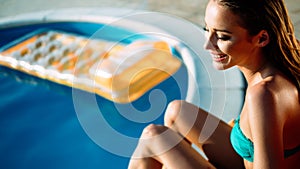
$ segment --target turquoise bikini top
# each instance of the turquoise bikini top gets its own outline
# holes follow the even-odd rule
[[[235,124],[232,129],[230,137],[231,143],[236,152],[243,158],[247,160],[248,161],[253,162],[254,156],[254,147],[253,142],[244,135],[240,127],[239,120],[240,122],[240,116],[235,120]],[[284,152],[284,156],[285,158],[289,157],[294,154],[300,151],[300,145],[295,148],[290,150],[285,150]]]
[[[236,152],[243,158],[251,162],[253,162],[254,152],[254,147],[253,142],[244,135],[240,127],[239,120],[240,122],[240,116],[238,116],[238,117],[235,121],[235,123],[232,129],[230,137],[231,143]]]

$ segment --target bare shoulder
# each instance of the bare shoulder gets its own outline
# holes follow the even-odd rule
[[[274,114],[274,110],[279,110],[277,111],[285,114],[288,112],[295,112],[290,108],[295,108],[299,110],[300,110],[299,99],[299,94],[297,89],[295,85],[289,80],[284,76],[280,75],[275,75],[277,76],[272,76],[267,78],[256,84],[248,88],[246,98],[247,101],[254,104],[258,104],[260,103],[270,108],[274,108],[273,112]]]
[[[297,102],[298,97],[297,90],[295,86],[282,76],[273,76],[267,78],[256,84],[252,86],[248,87],[246,96],[247,108],[253,116],[258,117],[261,119],[266,119],[275,118],[281,121],[281,123],[284,123],[290,113],[296,111],[291,109],[291,107],[296,107],[300,108],[298,101]]]
[[[256,116],[254,117],[265,115],[265,116],[269,116],[268,113],[270,112],[274,112],[276,109],[277,101],[276,96],[276,92],[269,86],[271,85],[270,82],[262,82],[250,87],[248,87],[246,97],[247,108],[251,115]],[[263,115],[262,113],[263,111]]]
[[[257,100],[257,99],[261,98],[261,99],[265,97],[274,97],[276,92],[274,92],[274,90],[272,86],[275,86],[271,83],[273,83],[273,80],[271,79],[267,81],[263,81],[258,83],[254,85],[249,87],[247,91],[247,98],[252,100],[253,101]]]
[[[259,122],[264,125],[268,124],[271,121],[275,122],[276,120],[277,125],[287,128],[289,126],[299,129],[300,127],[300,123],[295,121],[300,121],[300,111],[299,94],[297,89],[294,84],[284,77],[285,76],[273,76],[262,81],[252,86],[248,87],[246,98],[247,107],[246,108],[249,113],[249,119],[256,124]]]
[[[265,80],[258,83],[252,86],[249,86],[247,90],[246,99],[247,102],[251,104],[251,106],[255,106],[256,107],[261,104],[266,104],[268,101],[269,106],[271,106],[276,103],[278,92],[276,89],[274,83],[275,83],[273,78],[269,78],[268,80]]]

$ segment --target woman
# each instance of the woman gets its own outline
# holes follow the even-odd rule
[[[293,27],[285,6],[283,0],[210,0],[207,6],[205,15],[207,42],[205,47],[211,54],[214,67],[219,70],[227,69],[234,66],[238,67],[246,78],[248,86],[245,97],[245,102],[240,115],[236,120],[233,127],[221,121],[210,135],[203,127],[209,117],[213,121],[219,120],[203,110],[183,101],[174,101],[168,106],[165,117],[165,126],[151,125],[144,129],[139,143],[129,165],[129,169],[140,168],[160,168],[165,167],[169,169],[210,168],[253,168],[257,169],[300,168],[300,92],[300,48],[295,37]],[[190,146],[192,142],[203,150],[207,158],[206,160]],[[197,113],[196,121],[190,117]],[[193,126],[189,131],[188,126],[193,122]],[[165,148],[172,144],[172,148]]]

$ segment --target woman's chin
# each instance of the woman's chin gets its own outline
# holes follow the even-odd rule
[[[230,67],[226,64],[222,64],[214,62],[213,63],[213,67],[217,70],[225,70],[229,68]]]

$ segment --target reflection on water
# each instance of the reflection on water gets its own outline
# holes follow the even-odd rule
[[[38,168],[48,169],[92,169],[96,168],[107,169],[123,169],[127,168],[128,158],[116,155],[105,150],[91,140],[80,124],[75,111],[73,99],[73,89],[69,87],[64,86],[0,66],[0,168],[11,169],[29,168],[32,169]],[[158,124],[163,122],[163,112],[159,117],[152,121],[147,123],[139,123],[126,119],[116,108],[115,104],[99,96],[96,96],[97,106],[93,106],[85,97],[94,94],[74,89],[79,95],[81,100],[80,104],[85,116],[88,117],[98,109],[101,109],[102,115],[112,128],[116,131],[130,137],[138,138],[143,128],[150,123],[154,123]],[[104,26],[100,24],[86,23],[62,23],[52,23],[32,25],[7,29],[1,29],[0,47],[1,46],[30,32],[44,27],[77,33],[89,36]],[[186,69],[183,65],[180,70],[170,78],[153,88],[162,90],[166,96],[167,102],[177,99],[184,99],[187,85],[187,74]],[[111,32],[108,34],[101,34],[101,36],[107,36],[113,40],[122,38],[130,42],[139,37],[128,37],[133,33],[128,31],[108,26],[104,27]],[[142,112],[148,110],[151,105],[148,99],[150,91],[143,96],[131,104],[138,110]],[[109,140],[110,133],[101,130],[93,132],[99,132],[102,140],[109,144],[113,142],[127,146],[126,143],[118,143],[117,140]],[[161,100],[157,97],[156,102]],[[147,112],[151,114],[156,112]]]
[[[84,131],[77,118],[72,99],[72,88],[68,87],[30,76],[26,74],[3,67],[0,67],[0,145],[0,168],[70,168],[87,168],[119,169],[126,168],[129,159],[112,154],[104,150],[93,142]],[[130,137],[138,138],[142,130],[148,123],[137,123],[129,120],[119,113],[115,106],[115,104],[96,95],[97,102],[99,107],[90,106],[88,102],[82,103],[87,114],[95,109],[101,108],[105,120],[117,131]],[[180,89],[186,91],[186,70],[183,66],[173,77],[168,79],[154,88],[164,90],[167,97],[167,102],[176,99],[183,99],[186,97],[180,95]],[[149,109],[148,93],[133,103],[134,107],[142,112]],[[152,122],[151,123],[163,123],[163,114]],[[110,133],[101,133],[101,131],[96,131],[102,134],[104,140]],[[89,94],[83,91],[78,92],[82,92],[82,96]],[[178,85],[178,78],[181,82]]]

